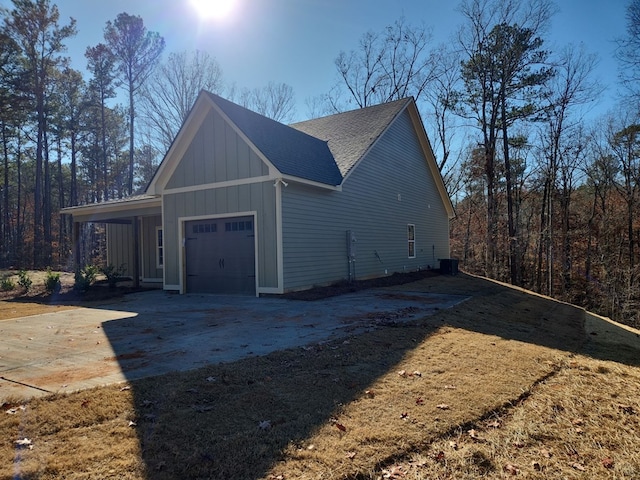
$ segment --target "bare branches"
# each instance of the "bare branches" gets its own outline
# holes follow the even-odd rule
[[[341,81],[347,91],[347,102],[353,102],[360,108],[411,96],[417,100],[422,97],[429,82],[433,79],[435,66],[433,54],[428,50],[431,40],[431,33],[424,25],[415,27],[407,23],[403,17],[392,25],[387,27],[381,33],[367,32],[361,37],[358,50],[340,53],[334,62]],[[331,102],[336,105],[341,101],[335,97]]]

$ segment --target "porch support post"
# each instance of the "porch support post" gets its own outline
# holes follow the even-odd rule
[[[134,248],[134,252],[133,287],[136,289],[138,289],[140,285],[140,242],[139,235],[140,237],[139,226],[139,217],[134,215],[133,220],[133,226]]]
[[[80,245],[80,240],[81,226],[80,222],[73,221],[72,226],[72,231],[73,243],[72,250],[73,262],[73,266],[74,272],[79,272],[81,268],[80,261],[81,250]]]

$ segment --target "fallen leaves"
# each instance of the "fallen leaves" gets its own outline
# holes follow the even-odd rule
[[[14,415],[18,413],[20,411],[24,411],[26,410],[26,406],[24,405],[20,405],[20,406],[9,408],[10,409],[6,410],[6,414]]]
[[[267,430],[271,428],[271,421],[267,420],[264,420],[259,422],[258,427],[261,430]]]
[[[488,423],[487,426],[495,429],[500,428],[501,424],[499,420],[493,420],[493,421]]]
[[[605,457],[601,462],[604,468],[609,469],[615,468],[614,467],[614,460],[609,457]]]
[[[407,469],[401,465],[395,465],[387,469],[382,469],[383,479],[396,479],[406,477],[407,473]]]
[[[470,429],[467,433],[468,433],[469,437],[473,439],[475,441],[483,441],[483,440],[479,435],[478,431],[474,429]]]
[[[16,448],[24,448],[33,449],[33,444],[31,440],[25,437],[17,440],[13,443],[16,445]]]
[[[503,467],[503,471],[504,471],[508,474],[512,475],[516,475],[520,473],[520,469],[517,466],[510,463],[508,463]]]

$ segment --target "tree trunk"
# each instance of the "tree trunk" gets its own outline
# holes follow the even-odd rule
[[[518,247],[517,234],[514,217],[514,207],[512,177],[507,126],[506,101],[503,97],[501,104],[501,116],[503,143],[503,152],[505,168],[506,187],[507,199],[507,211],[509,255],[510,277],[510,283],[514,285],[520,285],[519,278],[518,257]]]
[[[53,239],[51,222],[52,218],[51,191],[51,171],[49,157],[49,152],[48,137],[45,123],[44,142],[44,184],[43,207],[43,236],[44,240],[43,249],[43,255],[46,266],[51,266],[52,258],[52,243]]]
[[[12,252],[11,231],[9,209],[9,158],[7,132],[5,123],[3,121],[2,126],[2,135],[4,168],[3,185],[3,196],[2,203],[3,207],[2,212],[2,225],[0,230],[2,233],[2,262],[9,262],[10,253]]]
[[[135,116],[134,107],[134,98],[133,85],[130,81],[129,88],[129,109],[130,107],[129,115],[130,119],[129,126],[129,132],[130,136],[129,141],[129,160],[128,183],[128,194],[132,196],[133,190],[134,166],[134,120]]]

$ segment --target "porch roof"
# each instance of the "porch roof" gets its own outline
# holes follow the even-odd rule
[[[118,199],[97,203],[68,207],[61,209],[61,213],[73,215],[74,221],[81,222],[111,222],[118,223],[129,220],[135,216],[161,215],[161,196],[143,194],[129,197],[122,199]]]

